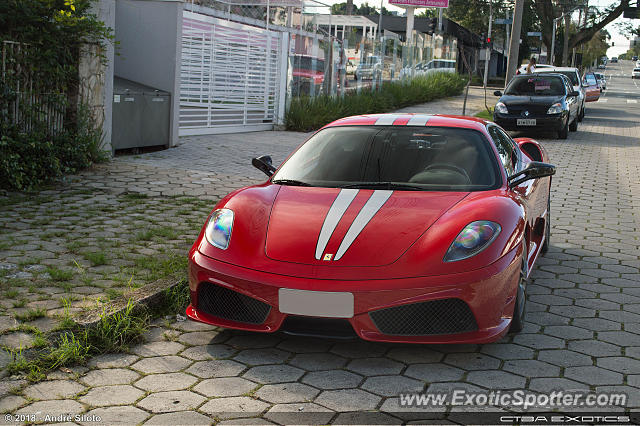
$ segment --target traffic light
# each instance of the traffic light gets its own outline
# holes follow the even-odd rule
[[[493,49],[493,46],[491,37],[487,37],[486,40],[486,44],[487,48],[492,49]]]

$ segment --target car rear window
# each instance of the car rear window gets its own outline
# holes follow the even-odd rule
[[[431,191],[474,191],[495,189],[500,183],[497,160],[486,137],[478,131],[464,128],[395,126],[343,126],[327,128],[318,132],[290,157],[273,177],[274,182],[281,180],[297,181],[312,186],[366,188],[374,183],[387,182],[406,185],[418,190]],[[389,189],[397,189],[390,185]]]
[[[632,71],[636,72],[640,72],[640,68],[634,68],[634,70]]]
[[[505,92],[506,95],[525,96],[559,96],[565,94],[565,87],[561,77],[548,76],[539,76],[533,77],[524,75],[514,78],[508,86]]]

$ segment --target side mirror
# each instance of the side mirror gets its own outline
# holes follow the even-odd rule
[[[577,97],[579,96],[579,92],[574,90],[575,91],[570,92],[569,95],[569,96],[573,97]]]
[[[272,159],[269,155],[264,155],[259,157],[252,159],[252,165],[263,172],[268,176],[271,177],[276,170],[276,169],[272,164]]]
[[[502,96],[502,92],[498,90],[496,90],[495,92],[494,90],[494,95],[498,97]]]
[[[509,185],[512,188],[518,185],[523,182],[530,180],[554,175],[556,171],[556,167],[550,164],[542,162],[533,161],[529,163],[527,167],[523,170],[508,177]]]

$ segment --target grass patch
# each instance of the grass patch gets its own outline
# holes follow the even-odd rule
[[[189,287],[186,281],[182,281],[181,283],[169,288],[164,291],[164,306],[167,311],[174,313],[184,313],[190,301],[190,296]]]
[[[85,252],[84,257],[94,266],[99,266],[107,264],[108,259],[106,253],[102,251],[86,253]]]
[[[489,112],[487,109],[485,109],[476,114],[475,113],[475,117],[481,118],[486,120],[493,121],[493,108],[489,108]]]
[[[46,310],[43,308],[38,308],[34,309],[30,309],[27,311],[21,314],[15,314],[15,318],[20,321],[25,322],[33,321],[33,320],[47,316],[46,315]]]
[[[362,114],[382,113],[408,106],[427,102],[444,97],[460,94],[466,84],[466,80],[458,74],[444,73],[436,73],[425,77],[421,77],[395,82],[384,83],[379,90],[365,89],[359,92],[353,91],[348,93],[341,97],[321,95],[312,98],[307,96],[293,98],[285,116],[285,123],[288,130],[305,131],[315,130],[335,120],[346,116]]]
[[[139,241],[147,241],[151,240],[156,237],[165,240],[172,240],[177,238],[178,234],[173,228],[164,226],[166,227],[147,228],[146,230],[140,231],[136,234],[135,239]]]
[[[63,330],[53,342],[49,342],[42,337],[36,341],[36,349],[43,348],[33,359],[27,359],[23,350],[7,351],[13,360],[6,367],[9,374],[22,373],[26,372],[28,380],[33,381],[42,380],[47,372],[63,366],[82,363],[90,356],[111,352],[117,352],[127,350],[130,344],[141,341],[143,333],[147,330],[150,317],[145,309],[136,309],[134,303],[130,300],[124,310],[113,315],[107,315],[104,310],[98,325],[81,330],[77,329],[75,323],[67,316],[65,323],[70,329]]]
[[[69,270],[62,270],[58,268],[54,267],[49,267],[45,270],[50,276],[53,281],[59,282],[70,281],[73,276],[73,272]]]
[[[18,291],[14,289],[9,289],[11,290],[7,290],[4,295],[6,299],[7,298],[12,299],[16,298],[19,294],[19,292]]]
[[[152,318],[162,318],[168,315],[183,314],[189,300],[189,289],[186,279],[177,285],[164,291],[162,302],[151,310],[135,305],[130,298],[124,309],[110,316],[104,308],[97,325],[80,330],[69,314],[70,302],[63,299],[64,314],[53,339],[46,340],[38,330],[30,330],[34,328],[23,324],[20,328],[34,333],[41,339],[36,339],[36,357],[27,357],[22,349],[8,351],[12,360],[6,368],[9,374],[26,373],[29,381],[38,381],[44,379],[47,372],[65,366],[84,363],[91,356],[107,353],[127,351],[131,345],[141,342]],[[164,338],[169,341],[176,338],[172,334],[165,334]]]
[[[27,302],[27,300],[23,298],[24,299],[20,299],[13,302],[12,305],[15,308],[21,308],[25,306]]]
[[[144,277],[146,282],[150,282],[173,274],[179,271],[185,271],[188,265],[188,260],[186,255],[171,252],[163,255],[161,254],[152,256],[138,257],[133,259],[135,266],[137,270],[143,269],[147,271]]]
[[[88,244],[82,240],[78,239],[67,244],[66,246],[69,251],[76,254],[80,252],[81,251],[80,249],[87,246]]]
[[[149,198],[147,194],[131,192],[129,193],[123,194],[122,197],[123,198],[126,200],[136,200],[145,199]]]
[[[97,326],[87,329],[87,341],[91,348],[91,353],[97,353],[116,352],[128,349],[129,344],[141,341],[143,333],[147,331],[150,317],[147,311],[143,309],[134,310],[136,306],[131,299],[129,300],[125,309],[113,315],[107,315],[105,310]]]

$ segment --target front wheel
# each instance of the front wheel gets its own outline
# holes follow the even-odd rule
[[[558,138],[561,139],[568,139],[569,127],[568,123],[569,119],[567,117],[567,121],[564,124],[564,125],[560,131],[558,131]]]
[[[578,125],[578,121],[577,116],[571,123],[569,126],[569,130],[572,132],[573,132],[577,131]]]
[[[524,327],[525,310],[526,300],[526,294],[527,276],[526,272],[527,258],[526,241],[524,244],[522,259],[522,265],[517,290],[512,321],[509,330],[510,333],[519,333]]]
[[[548,204],[546,217],[545,222],[545,237],[544,242],[541,248],[541,253],[545,255],[548,251],[550,244],[551,225],[550,218],[550,193],[549,195]]]

